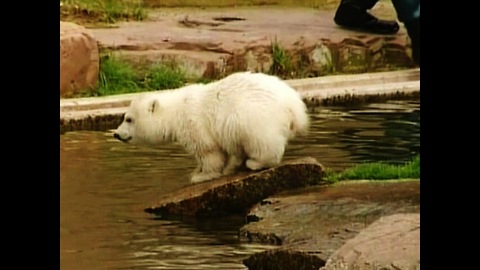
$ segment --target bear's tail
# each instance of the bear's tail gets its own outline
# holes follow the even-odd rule
[[[292,116],[290,126],[291,135],[292,137],[297,134],[301,135],[305,135],[308,132],[310,123],[306,105],[305,104],[300,98],[297,103],[296,101],[290,108],[290,111]]]

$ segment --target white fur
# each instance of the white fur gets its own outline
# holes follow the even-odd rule
[[[277,77],[259,73],[242,72],[233,74],[219,81],[207,84],[196,84],[173,90],[167,90],[144,94],[132,102],[124,117],[124,121],[115,132],[115,137],[126,142],[153,146],[169,141],[178,141],[185,147],[186,151],[195,156],[198,166],[192,177],[192,182],[201,182],[232,173],[244,162],[249,169],[254,170],[271,167],[280,163],[288,140],[293,138],[298,133],[304,133],[308,130],[309,121],[305,105],[297,92]]]

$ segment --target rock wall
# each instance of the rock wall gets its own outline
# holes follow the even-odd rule
[[[388,37],[357,36],[346,38],[340,42],[333,42],[327,39],[312,45],[305,45],[300,40],[294,44],[283,48],[285,57],[289,65],[282,74],[277,74],[284,78],[294,78],[313,77],[329,75],[337,73],[343,73],[347,74],[358,73],[375,72],[389,70],[393,68],[409,68],[413,67],[413,63],[404,44],[394,38]],[[226,67],[221,66],[217,68],[217,74],[221,74],[221,70],[231,73],[246,70],[269,73],[278,60],[286,60],[284,59],[275,59],[270,45],[257,45],[234,51],[226,60]]]

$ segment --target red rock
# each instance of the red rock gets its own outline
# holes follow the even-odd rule
[[[96,86],[99,74],[99,54],[97,42],[87,29],[74,23],[64,22],[60,22],[60,97],[64,97],[90,89]]]

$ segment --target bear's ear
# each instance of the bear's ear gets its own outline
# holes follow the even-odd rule
[[[158,100],[153,100],[150,104],[148,108],[148,111],[151,113],[153,113],[159,109],[159,105]]]

